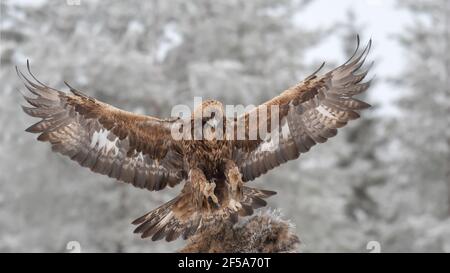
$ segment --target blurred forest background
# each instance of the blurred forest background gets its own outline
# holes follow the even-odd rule
[[[123,1],[47,0],[1,0],[0,145],[0,252],[65,252],[68,241],[79,241],[83,252],[173,252],[185,244],[180,240],[171,243],[143,240],[133,233],[132,220],[168,200],[180,190],[180,186],[160,192],[146,192],[93,173],[50,151],[49,145],[35,142],[35,137],[23,131],[33,121],[19,109],[24,102],[17,90],[24,90],[14,70],[15,64],[24,67],[28,58],[36,75],[43,81],[64,90],[63,80],[98,99],[126,110],[167,117],[175,104],[192,104],[194,95],[217,99],[229,104],[258,104],[270,98],[309,75],[323,61],[327,61],[327,69],[344,62],[354,49],[358,32],[364,41],[374,38],[374,50],[370,57],[375,63],[376,83],[365,96],[374,107],[329,142],[318,146],[298,160],[285,165],[251,183],[257,187],[276,190],[279,194],[269,200],[269,206],[280,209],[285,218],[292,221],[302,242],[301,252],[365,252],[368,241],[379,241],[382,252],[450,252],[450,73],[449,0],[352,1],[373,3],[366,6],[366,15],[372,8],[381,9],[402,10],[409,18],[398,30],[386,25],[381,15],[377,26],[387,33],[383,38],[367,29],[364,16],[351,5],[341,6],[341,1],[326,1],[331,13],[343,14],[337,21],[310,7],[325,0],[186,1],[182,0]],[[393,73],[385,73],[396,58],[403,62]],[[392,52],[382,45],[388,40],[393,45]]]

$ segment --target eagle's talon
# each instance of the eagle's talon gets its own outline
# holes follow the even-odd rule
[[[237,211],[242,208],[242,206],[239,202],[234,199],[230,199],[228,206],[232,211]]]
[[[209,199],[210,197],[212,201],[215,206],[219,206],[219,202],[218,199],[214,193],[213,193],[209,195]]]
[[[242,197],[242,176],[236,163],[232,161],[228,161],[226,162],[225,171],[225,175],[227,179],[227,188],[231,198],[235,200],[238,204]],[[231,206],[234,207],[234,205]]]
[[[219,203],[218,199],[213,193],[212,198],[214,203],[218,205]]]
[[[210,198],[215,207],[219,207],[219,201],[217,197],[214,193],[214,188],[215,190],[216,184],[213,182],[205,184],[205,186],[203,192],[204,196],[207,198],[208,202]]]
[[[219,209],[220,207],[219,203],[218,202],[214,202],[214,199],[213,202],[213,206],[215,209]]]

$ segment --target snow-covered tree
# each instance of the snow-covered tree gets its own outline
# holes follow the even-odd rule
[[[450,43],[449,32],[450,2],[446,0],[429,1],[411,0],[409,1],[399,1],[400,5],[415,14],[414,19],[399,37],[404,53],[406,67],[397,80],[398,85],[405,89],[405,94],[399,101],[402,113],[391,129],[390,149],[396,150],[395,155],[387,160],[386,171],[390,173],[390,180],[380,194],[386,223],[380,229],[391,231],[385,234],[385,247],[392,251],[450,251],[449,231],[450,225],[450,181],[449,177],[450,165],[449,157],[450,153],[450,96],[449,77]]]

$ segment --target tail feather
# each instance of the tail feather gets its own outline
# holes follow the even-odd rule
[[[171,206],[179,199],[179,196],[151,211],[136,219],[131,223],[135,225],[136,225],[140,224],[144,222],[149,222],[150,219],[155,220],[159,219],[158,218],[158,217],[167,215],[170,211],[171,210]]]
[[[241,200],[242,206],[240,213],[241,216],[248,216],[253,214],[254,209],[257,209],[263,207],[267,205],[267,203],[264,199],[268,198],[276,194],[276,192],[274,191],[265,190],[253,188],[245,186],[244,185],[243,192],[243,199]]]
[[[188,204],[185,199],[190,197],[182,194],[159,207],[138,218],[131,223],[137,226],[133,233],[140,233],[142,238],[150,237],[154,241],[165,238],[167,242],[175,240],[181,236],[184,240],[195,234],[200,229],[204,229],[214,224],[218,224],[217,221],[226,220],[233,222],[237,222],[239,215],[240,217],[252,215],[255,209],[265,206],[267,203],[264,199],[276,194],[276,192],[252,188],[244,186],[243,191],[243,197],[241,201],[242,209],[237,213],[226,208],[220,208],[209,212],[190,209],[185,210],[183,214],[179,213],[178,205],[183,204]]]
[[[246,204],[242,203],[242,208],[239,212],[239,215],[243,217],[243,216],[247,216],[252,215],[254,211],[251,205]]]

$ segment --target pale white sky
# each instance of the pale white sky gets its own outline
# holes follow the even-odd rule
[[[402,92],[398,87],[392,86],[382,80],[400,73],[404,65],[404,53],[395,39],[393,35],[397,33],[401,33],[402,29],[412,20],[412,15],[407,11],[398,7],[393,0],[316,0],[304,11],[295,18],[295,22],[301,26],[314,29],[320,27],[324,28],[332,26],[337,20],[345,21],[348,10],[353,9],[357,16],[358,24],[365,26],[364,33],[360,33],[363,42],[367,41],[371,36],[374,42],[371,57],[375,62],[374,73],[379,80],[377,85],[370,91],[370,99],[372,103],[376,101],[381,104],[378,114],[399,114],[393,102]],[[348,56],[343,56],[342,51],[342,46],[336,36],[324,41],[321,47],[316,48],[307,55],[310,60],[338,60],[345,61]]]

